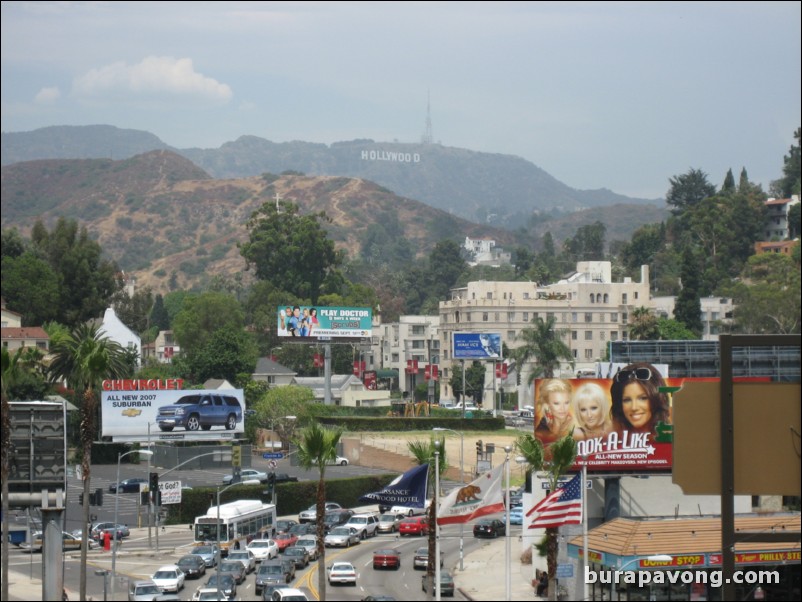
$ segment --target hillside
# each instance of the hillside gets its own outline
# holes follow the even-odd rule
[[[77,219],[123,269],[137,277],[138,283],[165,292],[170,284],[183,288],[198,286],[217,273],[231,277],[246,270],[236,244],[247,239],[246,221],[264,202],[274,202],[276,196],[295,202],[305,212],[325,211],[332,221],[325,226],[336,246],[354,257],[359,253],[362,239],[372,225],[393,220],[401,224],[404,236],[422,257],[439,241],[448,237],[461,242],[466,236],[494,238],[502,247],[514,244],[512,232],[477,225],[410,199],[402,198],[371,182],[359,179],[286,175],[215,180],[181,156],[168,151],[154,151],[121,161],[100,160],[56,160],[19,163],[2,168],[2,228],[16,227],[26,234],[38,217],[50,226],[61,216]]]
[[[467,220],[512,229],[518,228],[535,212],[556,209],[566,212],[617,204],[656,205],[663,203],[626,197],[605,189],[593,190],[577,190],[559,181],[534,164],[517,156],[478,152],[436,144],[385,143],[366,140],[337,142],[330,145],[298,141],[276,143],[254,136],[243,136],[216,149],[173,149],[150,133],[104,126],[65,127],[58,126],[28,132],[2,133],[2,166],[24,161],[57,158],[94,158],[124,159],[154,149],[169,149],[187,158],[215,178],[234,179],[291,171],[311,176],[339,176],[371,180],[403,197],[412,198]]]

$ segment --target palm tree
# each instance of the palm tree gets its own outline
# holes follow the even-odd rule
[[[543,446],[539,439],[530,434],[524,434],[517,439],[515,444],[520,454],[526,461],[526,471],[530,478],[534,472],[546,471],[550,491],[554,491],[557,487],[560,479],[575,462],[576,458],[576,442],[571,434],[553,443],[550,447],[551,456],[549,461],[545,461],[545,454]],[[547,570],[549,579],[549,600],[556,600],[556,584],[555,579],[557,566],[558,548],[558,527],[551,527],[546,529]]]
[[[307,470],[317,467],[319,471],[319,477],[316,502],[316,525],[318,560],[318,588],[321,600],[326,600],[326,578],[324,532],[325,506],[326,495],[325,472],[327,464],[335,459],[337,455],[337,447],[342,434],[340,429],[325,429],[316,422],[312,422],[310,426],[303,429],[297,442],[298,447],[297,456],[300,465]]]
[[[631,316],[629,327],[629,336],[630,340],[658,340],[660,336],[657,317],[654,314],[651,309],[642,306],[633,309]]]
[[[90,507],[88,503],[90,492],[91,450],[97,434],[97,423],[98,405],[97,392],[103,379],[112,378],[121,378],[129,375],[129,369],[125,362],[125,351],[119,344],[107,338],[98,325],[92,324],[79,324],[66,336],[59,338],[51,348],[53,359],[50,366],[51,380],[66,380],[68,385],[76,391],[82,391],[82,416],[80,428],[82,447],[82,471],[84,504],[83,509],[83,533],[81,553],[80,599],[86,599],[86,574]]]
[[[440,477],[448,467],[444,436],[437,439],[432,438],[427,442],[417,440],[408,442],[408,448],[413,457],[413,462],[420,466],[428,464],[429,468],[427,477],[431,483],[434,477],[435,465],[435,451],[439,451],[438,467]],[[433,578],[435,571],[435,562],[440,560],[436,557],[436,528],[438,497],[439,492],[435,489],[429,512],[428,554],[427,577]],[[434,586],[428,590],[434,592]]]
[[[512,351],[512,356],[521,375],[524,365],[532,359],[535,365],[529,376],[527,384],[531,384],[534,379],[540,377],[553,378],[555,372],[560,366],[561,360],[567,360],[573,368],[574,360],[571,349],[561,339],[567,334],[566,330],[555,330],[556,319],[549,315],[545,321],[538,316],[533,321],[533,327],[523,329],[516,338],[517,341],[523,341],[523,345]]]

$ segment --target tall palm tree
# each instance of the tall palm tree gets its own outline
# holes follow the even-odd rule
[[[408,448],[413,457],[413,462],[420,466],[425,464],[429,466],[427,477],[430,483],[434,480],[435,468],[435,450],[439,451],[438,465],[440,478],[448,467],[444,437],[436,438],[432,437],[429,441],[422,441],[416,440],[408,442]],[[435,561],[440,561],[436,557],[436,529],[437,509],[439,493],[433,486],[434,493],[429,512],[428,554],[427,577],[433,577],[435,572]],[[434,591],[433,587],[428,591]]]
[[[325,474],[326,466],[337,457],[337,446],[342,434],[341,429],[325,429],[316,422],[312,422],[312,424],[302,430],[297,442],[298,446],[297,457],[300,465],[307,470],[317,467],[319,471],[319,477],[316,502],[316,525],[318,561],[318,581],[319,599],[326,600],[326,578],[324,532],[325,506],[326,495]]]
[[[82,391],[82,416],[80,428],[82,447],[82,472],[84,504],[83,509],[83,534],[81,552],[80,598],[86,600],[86,575],[90,506],[88,502],[90,493],[91,450],[97,434],[98,399],[97,394],[103,379],[129,377],[129,368],[125,361],[125,351],[119,344],[107,338],[97,324],[79,324],[67,335],[57,340],[51,348],[53,359],[50,366],[50,375],[53,380],[66,380],[68,385],[76,391]]]
[[[629,340],[658,340],[660,337],[657,318],[650,308],[642,306],[633,309],[630,317],[629,332]]]
[[[575,363],[572,352],[568,345],[562,339],[567,333],[566,329],[555,329],[556,318],[549,316],[544,320],[538,316],[532,322],[533,326],[522,330],[516,338],[516,341],[523,341],[522,345],[511,352],[519,374],[522,373],[524,365],[531,360],[535,365],[529,376],[527,384],[531,384],[534,379],[540,377],[553,378],[555,372],[560,366],[562,360],[567,361],[573,367]]]
[[[526,462],[526,472],[530,477],[535,472],[545,471],[548,479],[549,489],[553,492],[557,487],[560,479],[575,462],[577,450],[576,442],[571,434],[553,443],[550,447],[551,456],[549,461],[545,461],[545,452],[542,444],[539,439],[530,434],[524,434],[517,439],[515,445],[519,452]],[[558,557],[558,535],[559,531],[557,527],[546,528],[547,570],[549,581],[548,591],[550,600],[557,600],[556,593],[557,587],[555,581]]]

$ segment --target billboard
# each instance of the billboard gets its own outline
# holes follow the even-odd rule
[[[556,441],[571,432],[577,443],[577,468],[585,461],[589,472],[628,472],[641,473],[672,472],[672,391],[680,387],[685,379],[665,379],[653,365],[644,363],[627,366],[608,379],[537,379],[535,383],[535,437],[540,440],[546,450]]]
[[[67,459],[66,436],[66,406],[64,401],[9,401],[9,428],[10,426],[8,457],[9,466],[8,479],[9,491],[13,493],[39,493],[44,489],[51,491],[58,489],[66,490],[66,471]]]
[[[102,436],[110,438],[116,442],[137,442],[174,440],[185,441],[203,441],[232,440],[244,432],[244,395],[242,390],[188,390],[166,389],[106,389],[105,384],[101,397],[102,419]]]
[[[492,359],[500,359],[502,352],[501,333],[465,333],[455,332],[453,335],[453,359],[469,359],[473,360]]]
[[[372,309],[368,308],[338,307],[317,307],[294,305],[286,305],[277,307],[277,333],[279,337],[294,339],[301,341],[305,339],[320,340],[329,340],[337,338],[356,339],[368,338],[372,336]]]

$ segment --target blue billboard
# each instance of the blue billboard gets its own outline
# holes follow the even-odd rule
[[[500,359],[502,356],[502,342],[500,333],[453,333],[453,359],[470,359],[474,360],[489,359]]]

